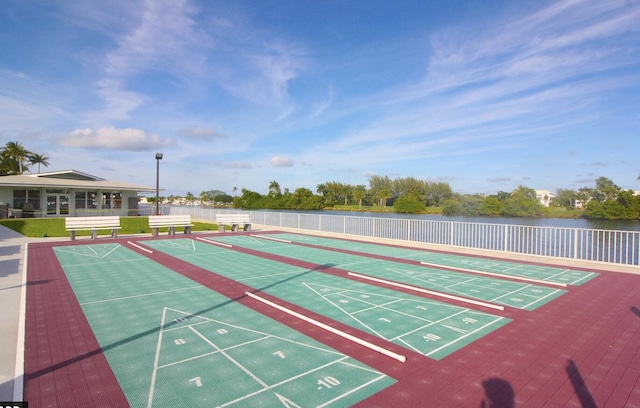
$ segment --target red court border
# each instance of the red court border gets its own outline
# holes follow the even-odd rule
[[[53,246],[96,243],[118,242],[175,270],[194,280],[367,364],[396,379],[397,383],[358,404],[363,407],[414,407],[421,406],[462,407],[494,406],[507,407],[640,407],[640,275],[598,271],[600,276],[578,287],[569,287],[567,293],[531,313],[509,309],[503,312],[485,311],[514,319],[511,323],[438,361],[433,360],[265,294],[261,295],[325,323],[407,356],[409,361],[401,363],[352,343],[244,296],[246,286],[161,253],[149,254],[126,244],[127,238],[109,240],[29,244],[27,283],[25,349],[25,399],[34,407],[124,407],[128,404],[97,342],[53,251]],[[266,258],[273,259],[343,276],[340,270],[262,254]],[[143,245],[145,239],[128,239]]]

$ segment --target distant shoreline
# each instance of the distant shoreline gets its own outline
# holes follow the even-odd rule
[[[356,212],[404,214],[393,210],[393,207],[381,207],[377,206],[373,207],[360,207],[347,206],[343,207],[330,207],[322,209],[321,211],[333,211]],[[575,219],[583,219],[583,211],[579,210],[575,210],[569,211],[563,210],[561,211],[550,211],[537,216],[525,217],[528,218],[552,218]],[[409,215],[441,215],[445,217],[448,215],[443,214],[441,207],[430,207],[425,211],[416,213],[412,213]],[[521,216],[497,215],[498,216],[483,215],[483,217],[508,218],[524,218]]]

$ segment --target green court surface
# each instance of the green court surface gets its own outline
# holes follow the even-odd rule
[[[268,259],[239,252],[223,247],[188,239],[141,241],[144,245],[232,279],[330,318],[380,337],[435,359],[440,359],[508,323],[509,319],[415,296]],[[332,265],[326,263],[317,269]]]
[[[402,283],[431,290],[525,310],[534,310],[567,292],[561,289],[519,282],[508,281],[493,277],[487,277],[430,268],[424,266],[407,264],[316,248],[302,246],[244,235],[245,236],[225,236],[210,238],[216,241],[253,249],[263,252],[302,260],[319,264],[328,263],[335,267],[360,274]]]
[[[393,379],[288,327],[243,306],[119,244],[103,244],[54,247],[54,251],[129,402],[133,407],[172,406],[204,407],[223,406],[350,406],[395,383]]]
[[[269,234],[268,237],[304,243],[365,253],[419,261],[434,265],[464,269],[472,271],[497,273],[505,276],[522,277],[554,283],[559,283],[578,286],[596,277],[597,273],[537,265],[523,264],[513,262],[459,255],[448,254],[377,244],[295,234]]]

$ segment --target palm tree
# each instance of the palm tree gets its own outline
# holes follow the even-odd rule
[[[49,161],[48,163],[49,158],[43,154],[38,154],[34,153],[30,155],[28,159],[29,159],[30,164],[37,164],[38,166],[38,173],[40,173],[40,166],[43,165],[48,168],[49,163]]]
[[[367,192],[366,190],[366,186],[362,185],[355,185],[353,189],[352,194],[354,199],[358,201],[359,205],[359,207],[362,207],[362,201],[366,196]]]
[[[281,189],[279,183],[276,181],[272,181],[269,185],[269,195],[273,197],[280,197],[281,195]]]
[[[387,205],[387,201],[388,199],[393,197],[393,193],[391,189],[389,188],[384,187],[377,190],[376,194],[376,198],[378,198],[379,202],[379,203],[382,207],[386,207]]]
[[[24,148],[24,146],[18,142],[7,142],[3,151],[2,152],[2,157],[4,164],[8,166],[9,168],[7,172],[11,174],[12,173],[22,174],[27,169],[24,165],[26,160],[32,153]]]

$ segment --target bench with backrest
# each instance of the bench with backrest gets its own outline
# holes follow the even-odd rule
[[[241,224],[244,231],[249,231],[251,227],[251,222],[249,214],[216,214],[216,222],[219,227],[219,232],[224,232],[226,228],[226,225],[231,225],[231,230],[236,232]]]
[[[175,235],[176,227],[184,227],[184,233],[187,234],[191,233],[191,227],[193,226],[191,222],[191,216],[187,214],[188,215],[149,215],[149,225],[152,230],[154,236],[158,235],[159,228],[169,228],[169,235]]]
[[[76,235],[76,231],[83,231],[81,230],[91,231],[91,238],[96,239],[98,234],[98,230],[111,230],[111,237],[116,239],[118,229],[120,229],[120,216],[91,216],[89,217],[69,217],[65,218],[65,229],[70,232],[71,240],[75,240]]]

